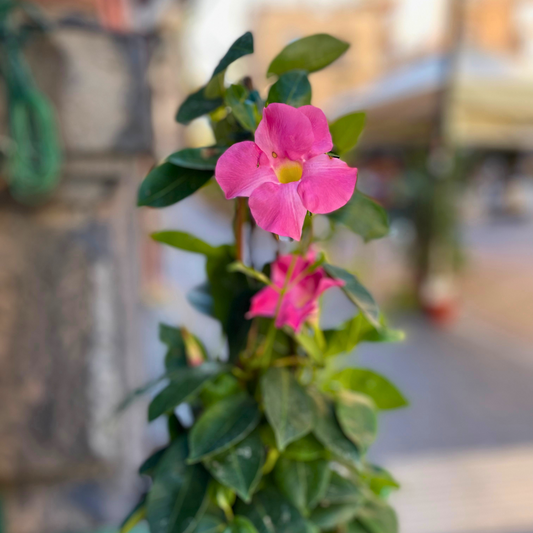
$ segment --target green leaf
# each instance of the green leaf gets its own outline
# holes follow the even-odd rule
[[[222,72],[232,63],[243,56],[251,54],[254,52],[254,47],[253,36],[251,32],[246,32],[235,41],[218,64],[213,73],[213,77]]]
[[[294,338],[297,342],[314,361],[319,364],[322,364],[324,355],[317,340],[316,336],[312,336],[308,334],[304,331],[292,334]]]
[[[180,167],[166,161],[152,170],[146,177],[139,188],[137,205],[160,208],[172,205],[186,198],[194,193],[209,181],[213,174],[211,171],[207,171]]]
[[[119,533],[129,533],[135,526],[146,518],[146,495],[143,495],[140,500],[124,520],[120,527]]]
[[[245,87],[241,85],[232,85],[226,90],[225,97],[226,105],[230,107],[234,116],[243,128],[254,133],[261,118],[261,117],[254,102],[248,98],[249,94]]]
[[[342,476],[336,472],[332,472],[330,482],[324,495],[323,502],[328,505],[335,504],[350,504],[357,505],[361,504],[364,500],[366,492],[364,486],[355,482],[352,480]]]
[[[286,458],[297,461],[313,461],[327,457],[327,452],[323,445],[319,442],[313,434],[308,434],[302,438],[291,443],[287,447],[284,451],[283,454]]]
[[[151,238],[156,241],[182,250],[194,253],[202,254],[206,256],[215,256],[219,253],[219,249],[210,245],[204,241],[185,232],[177,231],[164,231],[151,234]]]
[[[223,105],[224,101],[221,97],[209,98],[205,93],[205,87],[202,87],[195,92],[189,95],[179,108],[176,115],[176,122],[186,125],[193,120],[211,112]]]
[[[378,466],[367,463],[365,466],[364,477],[367,481],[372,492],[378,496],[385,498],[388,497],[391,492],[400,488],[400,485],[388,471]]]
[[[238,142],[249,140],[253,140],[253,134],[249,131],[243,128],[232,112],[227,114],[224,118],[218,121],[211,121],[211,123],[217,144],[221,145],[230,146]]]
[[[394,409],[406,406],[408,402],[396,386],[383,376],[371,370],[358,368],[346,368],[332,377],[332,382],[337,382],[343,387],[354,392],[358,392],[366,395],[370,397],[379,409]]]
[[[140,475],[147,475],[151,476],[168,448],[168,446],[158,450],[145,460],[139,468],[138,471]]]
[[[214,478],[224,485],[233,489],[238,494],[240,498],[247,502],[251,501],[251,496],[261,477],[261,472],[265,458],[264,447],[259,434],[259,430],[254,430],[251,434],[222,454],[216,455],[205,461],[204,464]]]
[[[274,59],[271,63],[268,69],[268,75],[272,74],[279,75],[295,69],[302,69],[308,72],[314,72],[324,68],[333,62],[346,52],[350,45],[347,43],[327,34],[316,34],[298,40],[287,45]]]
[[[187,358],[186,347],[180,329],[161,323],[159,326],[159,338],[161,342],[167,345],[168,349],[165,358],[165,366],[167,373],[187,366]]]
[[[274,476],[276,483],[283,495],[305,515],[310,510],[314,508],[323,496],[328,486],[330,471],[328,462],[324,460],[305,462],[294,461],[282,456],[277,462],[274,471]]]
[[[149,406],[148,415],[149,421],[153,421],[164,413],[171,411],[183,402],[188,401],[198,395],[207,382],[213,379],[225,370],[225,366],[215,362],[205,362],[199,366],[180,369],[172,374],[169,385],[160,392],[152,401]]]
[[[336,455],[346,461],[358,466],[360,465],[360,455],[357,446],[345,436],[336,418],[335,413],[331,405],[322,397],[317,395],[315,398],[317,412],[316,423],[314,433],[318,440],[327,448]]]
[[[374,402],[366,396],[359,394],[346,391],[342,391],[338,396],[335,407],[337,418],[344,433],[362,452],[366,451],[375,439],[377,431],[377,420]]]
[[[199,521],[194,533],[221,533],[226,529],[226,524],[219,518],[215,516],[206,514]]]
[[[304,389],[298,382],[291,372],[284,368],[271,368],[261,377],[261,388],[264,399],[265,414],[274,431],[279,451],[283,451],[287,445],[313,430],[314,420],[313,402]]]
[[[356,346],[360,339],[360,334],[362,326],[361,318],[365,316],[359,313],[354,318],[342,324],[339,329],[324,331],[324,339],[325,337],[327,347],[325,353],[326,356],[331,356],[343,353],[348,353]]]
[[[211,289],[209,282],[205,282],[194,288],[187,293],[186,297],[189,303],[198,311],[208,316],[214,317],[214,302]]]
[[[272,285],[272,283],[268,277],[265,274],[245,265],[241,261],[237,261],[228,265],[228,272],[240,272],[267,285]]]
[[[398,533],[399,529],[397,517],[395,511],[386,503],[378,499],[374,499],[366,503],[358,512],[356,522],[362,529],[366,533]],[[358,529],[349,529],[350,532],[354,532]]]
[[[163,375],[130,392],[119,404],[116,408],[115,412],[118,414],[123,412],[139,398],[147,393],[165,379],[166,375]]]
[[[330,530],[353,519],[356,515],[358,510],[358,506],[351,504],[335,504],[325,507],[317,507],[312,513],[310,517],[311,521],[322,530]]]
[[[356,146],[365,125],[366,114],[363,112],[355,112],[343,116],[335,120],[329,127],[334,145],[334,152],[341,155],[351,150]]]
[[[276,490],[270,487],[255,494],[250,504],[246,504],[242,501],[238,501],[235,508],[236,514],[246,516],[253,524],[259,533],[307,533],[307,529],[305,521],[297,509],[280,493]]]
[[[256,402],[243,392],[224,399],[212,405],[201,415],[192,428],[189,434],[190,450],[189,463],[194,463],[223,452],[246,437],[258,425],[260,418],[260,413]]]
[[[345,285],[341,288],[352,302],[356,305],[374,327],[379,330],[383,328],[379,320],[380,315],[378,307],[372,296],[353,274],[339,267],[328,264],[324,264],[324,268],[331,277],[344,281]]]
[[[281,75],[277,81],[270,88],[267,99],[268,103],[284,103],[296,107],[311,104],[312,89],[307,76],[307,72],[302,70],[295,70]]]
[[[181,167],[200,170],[214,170],[216,166],[217,161],[227,148],[226,147],[216,146],[212,146],[199,148],[186,148],[172,154],[167,159],[168,162]]]
[[[170,446],[156,468],[155,479],[147,498],[147,518],[151,533],[191,533],[194,529],[205,508],[207,501],[206,495],[210,476],[202,465],[187,466],[185,462],[188,453],[186,437],[184,436],[174,441]]]
[[[224,531],[224,533],[258,533],[256,528],[248,518],[241,516],[236,516],[232,522],[228,526]]]
[[[348,203],[336,211],[333,212],[328,215],[331,220],[342,224],[355,233],[361,236],[365,242],[375,239],[379,239],[385,236],[389,233],[389,226],[388,215],[384,208],[371,198],[363,194],[359,191],[355,190],[354,194]]]

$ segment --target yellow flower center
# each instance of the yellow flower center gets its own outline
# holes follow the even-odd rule
[[[278,167],[276,171],[279,182],[285,184],[299,181],[302,176],[302,167],[301,163],[289,161]]]

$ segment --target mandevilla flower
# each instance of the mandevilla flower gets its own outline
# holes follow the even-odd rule
[[[280,256],[272,265],[272,281],[275,287],[269,286],[263,289],[252,298],[251,307],[246,317],[251,318],[256,316],[275,317],[275,326],[279,328],[289,324],[297,333],[305,321],[316,316],[318,312],[318,299],[323,292],[332,287],[345,285],[343,281],[328,278],[323,268],[319,267],[311,271],[311,267],[315,260],[314,252],[309,252],[307,257],[292,255]]]
[[[318,214],[330,213],[345,205],[353,194],[357,177],[357,169],[349,167],[345,162],[327,155],[333,145],[326,117],[321,110],[311,105],[295,108],[285,104],[273,103],[265,108],[262,119],[255,134],[255,142],[247,141],[234,144],[220,157],[215,170],[215,176],[227,199],[241,196],[250,198],[249,203],[252,215],[259,226],[265,230],[279,235],[300,239],[306,211]]]

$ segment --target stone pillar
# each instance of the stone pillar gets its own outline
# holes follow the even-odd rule
[[[141,37],[109,35],[81,27],[61,28],[31,44],[29,55],[38,83],[56,103],[64,141],[66,158],[61,185],[46,204],[36,207],[23,207],[12,200],[5,188],[0,194],[0,486],[10,533],[48,533],[87,531],[105,523],[117,523],[138,488],[135,470],[143,455],[144,410],[134,408],[119,417],[113,413],[118,403],[143,377],[137,319],[138,299],[138,232],[134,193],[151,160],[150,95],[146,81],[148,42]]]

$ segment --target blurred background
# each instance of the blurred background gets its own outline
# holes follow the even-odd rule
[[[358,148],[347,159],[360,168],[358,187],[381,202],[389,211],[392,227],[389,237],[366,244],[348,230],[323,243],[335,262],[357,272],[390,316],[391,325],[406,330],[404,344],[362,345],[351,357],[395,380],[412,403],[408,409],[383,414],[373,458],[392,470],[404,488],[394,497],[404,533],[533,533],[533,0],[41,0],[27,3],[27,11],[14,13],[10,1],[0,0],[0,488],[5,530],[10,533],[79,533],[114,530],[144,488],[135,471],[144,457],[166,439],[166,427],[145,424],[146,399],[117,415],[116,408],[128,392],[162,373],[164,349],[157,339],[157,322],[184,325],[201,338],[213,355],[223,350],[218,324],[195,311],[186,300],[187,291],[203,282],[203,259],[150,242],[148,234],[159,229],[184,229],[216,245],[232,241],[231,209],[213,181],[199,194],[163,211],[135,208],[137,187],[151,165],[184,145],[203,146],[213,142],[207,123],[201,119],[184,128],[173,120],[182,98],[204,83],[229,45],[248,29],[255,34],[255,54],[239,60],[227,71],[229,80],[251,73],[254,85],[264,93],[270,83],[264,74],[271,59],[291,40],[324,31],[351,43],[349,51],[328,69],[311,75],[314,102],[332,119],[354,110],[366,110],[368,123]],[[345,318],[334,296],[323,303],[322,321],[333,326]],[[252,238],[267,249],[272,241],[259,230]],[[28,151],[23,161],[13,159],[14,145]],[[32,113],[33,133],[24,128],[24,113]],[[319,215],[315,220],[317,233],[327,228]]]

